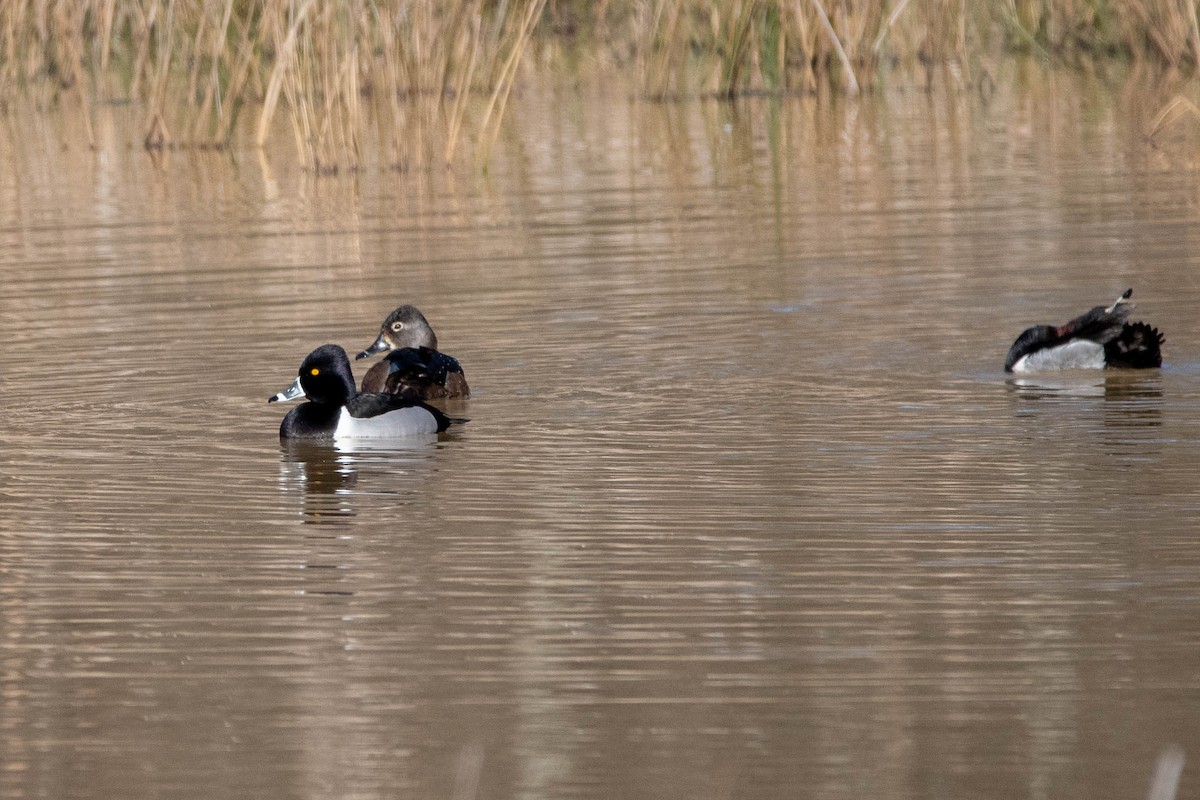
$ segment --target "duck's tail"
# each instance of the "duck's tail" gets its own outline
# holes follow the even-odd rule
[[[1162,363],[1161,346],[1166,339],[1157,329],[1144,322],[1125,323],[1118,336],[1105,344],[1106,365],[1113,367],[1134,368],[1159,368]]]

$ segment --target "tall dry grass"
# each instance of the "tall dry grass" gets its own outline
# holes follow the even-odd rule
[[[1174,67],[1196,67],[1200,53],[1200,27],[1195,0],[1005,0],[1000,6],[1010,45],[1017,49],[1028,48],[1065,60],[1118,56],[1136,60],[1157,62]]]
[[[902,66],[955,64],[967,80],[981,61],[1005,50],[1030,52],[1060,61],[1119,58],[1193,70],[1200,58],[1197,0],[548,0],[155,0],[6,0],[0,4],[0,101],[23,92],[42,104],[76,108],[89,123],[97,103],[132,102],[143,112],[146,147],[226,147],[245,129],[257,144],[289,135],[304,166],[323,174],[353,168],[364,162],[364,135],[384,151],[381,161],[401,170],[468,161],[486,166],[522,69],[529,69],[529,53],[583,51],[596,55],[588,63],[635,68],[646,96],[659,99],[707,95],[728,97],[751,92],[869,91]],[[541,57],[542,69],[562,62]]]
[[[859,2],[848,0],[735,0],[703,4],[692,0],[652,0],[648,23],[635,23],[645,67],[645,85],[649,94],[666,97],[693,92],[727,96],[749,91],[811,91],[826,83],[853,93],[872,87],[896,66],[953,64],[968,69],[997,51],[1029,52],[1064,63],[1113,58],[1194,69],[1200,61],[1200,27],[1196,0],[902,0]]]
[[[228,147],[243,114],[253,114],[253,138],[260,145],[273,136],[290,135],[305,166],[322,173],[352,168],[361,163],[362,134],[370,127],[379,128],[389,164],[398,168],[454,161],[464,137],[479,144],[482,155],[495,137],[522,58],[546,0],[514,0],[496,5],[480,0],[451,0],[424,3],[308,0],[142,0],[6,0],[0,7],[0,98],[26,91],[46,105],[78,104],[87,115],[98,102],[133,101],[144,107],[146,147]],[[469,114],[473,105],[479,108],[474,129]]]

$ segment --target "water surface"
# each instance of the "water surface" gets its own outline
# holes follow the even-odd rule
[[[70,117],[8,115],[0,132],[10,168],[0,175],[0,417],[0,797],[709,798],[1077,798],[1145,796],[1157,758],[1177,745],[1187,760],[1177,796],[1200,797],[1200,544],[1196,535],[1200,391],[1197,183],[1183,144],[1147,137],[1157,108],[1133,90],[1036,74],[1006,76],[987,97],[956,90],[866,98],[646,105],[616,91],[529,86],[486,177],[371,173],[316,180],[291,169],[287,152],[148,156],[120,144],[139,121],[121,107],[105,110],[96,153],[72,146]],[[451,409],[472,422],[442,437],[358,447],[281,446],[275,434],[283,409],[264,400],[292,380],[302,355],[326,341],[361,350],[397,303],[416,302],[466,369],[475,396]],[[1008,344],[1027,324],[1064,321],[1133,285],[1140,315],[1167,333],[1163,371],[1010,378],[1001,369]]]

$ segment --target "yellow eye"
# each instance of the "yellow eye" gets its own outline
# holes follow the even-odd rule
[[[319,368],[312,368],[310,373],[312,376],[316,376],[320,374],[320,372]]]

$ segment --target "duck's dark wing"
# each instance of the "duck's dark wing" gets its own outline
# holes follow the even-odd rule
[[[1161,346],[1166,339],[1157,329],[1144,322],[1137,322],[1124,325],[1117,337],[1105,344],[1106,365],[1113,367],[1138,368],[1159,368],[1162,362]]]
[[[363,392],[376,392],[423,399],[436,399],[450,397],[466,397],[469,391],[461,365],[455,358],[428,347],[404,348],[393,351],[371,368],[363,378],[362,387]]]
[[[1056,329],[1057,338],[1063,341],[1072,338],[1080,338],[1106,344],[1120,335],[1133,308],[1130,304],[1120,303],[1110,307],[1098,306],[1064,324]]]
[[[373,393],[358,393],[344,405],[351,416],[358,419],[367,419],[401,409],[419,407],[429,412],[437,422],[439,432],[446,430],[452,424],[460,424],[469,421],[465,419],[448,417],[442,411],[427,404],[418,399],[391,394]]]
[[[431,348],[421,347],[418,351],[419,368],[414,362],[411,369],[402,370],[394,369],[389,376],[389,385],[400,387],[411,387],[410,391],[420,392],[420,396],[428,399],[465,397],[469,396],[469,388],[461,364],[453,357]]]

